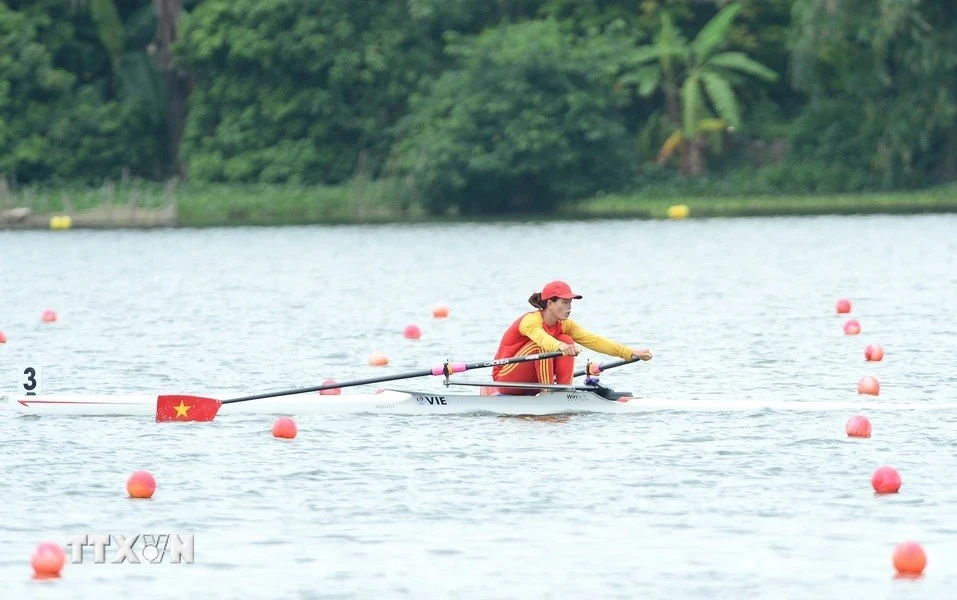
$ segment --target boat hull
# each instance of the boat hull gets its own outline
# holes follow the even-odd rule
[[[236,414],[297,415],[320,414],[376,414],[421,415],[460,414],[541,415],[576,413],[629,413],[673,410],[677,411],[706,412],[777,410],[810,411],[901,410],[954,410],[957,405],[942,405],[938,403],[900,403],[856,401],[849,402],[767,401],[723,399],[681,400],[625,397],[619,400],[609,400],[589,391],[546,391],[534,396],[491,396],[487,395],[387,390],[378,393],[327,395],[312,393],[260,399],[222,405],[216,419]],[[155,416],[157,399],[156,395],[87,395],[66,394],[38,396],[0,396],[0,408],[33,415]]]
[[[535,396],[493,396],[474,394],[453,394],[437,392],[408,392],[388,390],[379,393],[361,394],[323,395],[312,393],[260,399],[222,405],[216,419],[235,414],[285,414],[289,415],[320,414],[465,414],[476,413],[538,415],[585,412],[635,412],[629,404],[635,400],[610,401],[588,391],[562,392],[544,392]],[[37,415],[146,416],[155,416],[157,399],[155,395],[64,395],[38,396],[2,396],[0,402],[19,413]]]

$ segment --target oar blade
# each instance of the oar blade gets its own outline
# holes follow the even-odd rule
[[[210,398],[187,395],[162,395],[157,397],[156,422],[206,422],[214,419],[223,401]]]

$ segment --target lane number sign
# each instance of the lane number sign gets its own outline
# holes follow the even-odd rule
[[[42,391],[41,381],[42,367],[38,366],[27,366],[22,369],[19,375],[20,388],[25,395],[40,395]]]

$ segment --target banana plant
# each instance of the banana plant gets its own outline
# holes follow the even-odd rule
[[[77,5],[82,6],[85,2],[101,43],[110,55],[115,79],[120,97],[148,106],[151,113],[162,119],[164,109],[164,94],[158,69],[145,48],[127,49],[127,41],[129,34],[117,8],[115,0],[80,0]],[[155,22],[156,8],[148,4],[132,15],[130,19],[137,27],[148,26],[150,21]]]
[[[686,175],[698,176],[704,173],[703,151],[706,135],[711,135],[713,144],[720,143],[719,134],[741,126],[740,108],[733,86],[744,83],[743,74],[774,82],[778,75],[742,52],[721,50],[726,46],[731,24],[741,8],[737,3],[723,7],[702,29],[690,43],[675,26],[668,12],[662,11],[660,29],[653,44],[638,47],[629,59],[631,70],[620,78],[623,84],[635,86],[640,97],[649,97],[659,90],[664,94],[670,131],[658,154],[658,161],[661,165],[677,150],[680,154],[681,172]]]

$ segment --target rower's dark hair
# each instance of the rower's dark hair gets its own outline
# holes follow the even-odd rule
[[[540,292],[536,292],[530,296],[528,300],[530,304],[534,307],[538,309],[544,310],[546,307],[546,301],[542,299]]]

